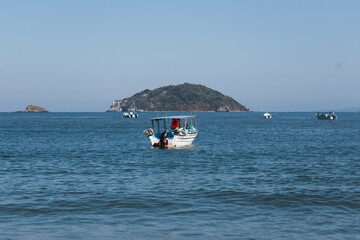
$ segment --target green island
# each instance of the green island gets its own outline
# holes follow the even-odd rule
[[[158,88],[151,90],[147,89],[137,93],[131,97],[114,101],[107,111],[108,112],[123,112],[133,110],[140,112],[169,111],[185,112],[246,112],[250,111],[249,109],[232,98],[224,95],[220,92],[199,84],[184,83],[179,85],[171,85]]]
[[[41,107],[33,105],[28,105],[25,110],[18,111],[16,111],[20,113],[23,112],[28,112],[43,113],[48,112],[47,110]]]

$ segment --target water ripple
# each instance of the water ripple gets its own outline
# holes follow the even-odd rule
[[[44,115],[0,114],[0,239],[209,239],[359,239],[360,193],[358,189],[360,182],[360,114],[345,114],[335,122],[316,121],[311,113],[276,113],[270,121],[264,121],[260,113],[198,113],[199,137],[191,148],[163,150],[150,147],[148,139],[141,133],[153,113],[143,113],[139,119],[123,121],[120,114],[96,113],[57,113]]]

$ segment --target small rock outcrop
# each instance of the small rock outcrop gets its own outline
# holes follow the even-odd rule
[[[19,111],[16,112],[31,112],[40,113],[44,113],[48,112],[47,110],[41,107],[33,105],[28,105],[25,110]]]
[[[205,86],[196,84],[185,83],[178,85],[173,85],[162,87],[152,90],[147,89],[135,94],[131,97],[114,101],[107,111],[108,112],[121,112],[133,110],[140,112],[169,111],[176,111],[180,112],[184,111],[189,112],[246,112],[250,110],[232,98]]]

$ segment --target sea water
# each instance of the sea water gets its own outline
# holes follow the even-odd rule
[[[273,119],[264,119],[261,113],[197,113],[199,134],[191,147],[183,149],[153,149],[143,130],[149,128],[149,117],[157,117],[157,113],[140,113],[138,119],[121,119],[121,113],[0,113],[0,240],[30,239],[215,239],[360,239],[360,113],[338,113],[339,119],[334,121],[317,120],[313,113],[272,113]]]

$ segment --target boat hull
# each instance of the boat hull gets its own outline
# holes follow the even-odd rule
[[[337,117],[334,113],[334,112],[329,111],[331,112],[317,113],[315,114],[318,119],[321,120],[336,120],[337,118]]]
[[[190,134],[182,135],[175,135],[174,137],[170,138],[166,138],[164,142],[165,142],[165,145],[161,146],[160,141],[160,139],[155,137],[154,135],[150,136],[149,137],[150,140],[153,147],[166,147],[164,148],[171,147],[179,147],[191,145],[196,137],[198,133],[188,133]]]
[[[336,117],[334,116],[330,116],[324,117],[318,116],[318,119],[321,120],[336,120]]]

